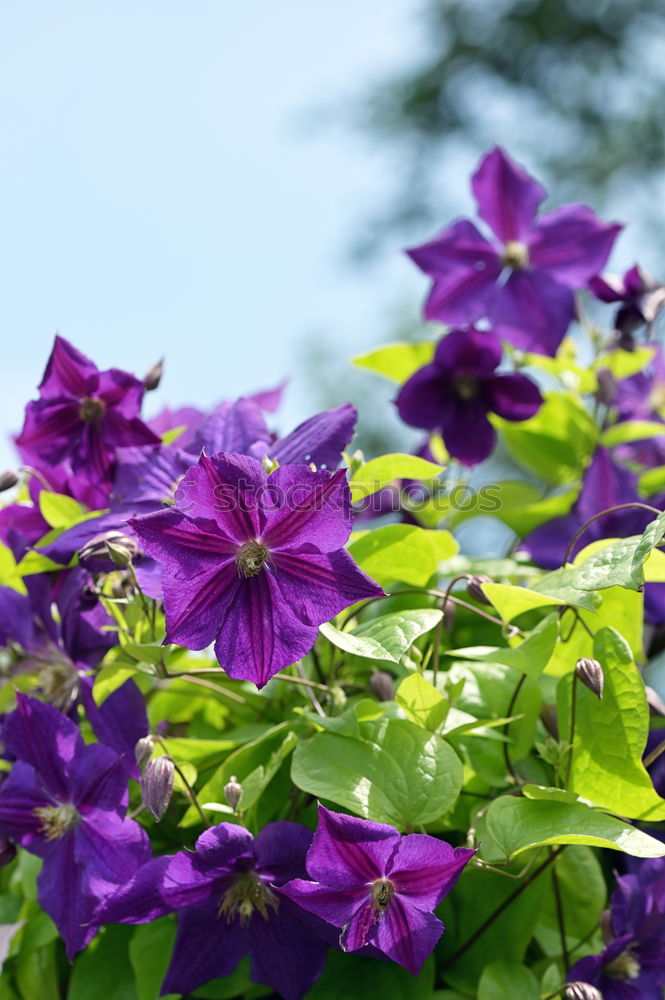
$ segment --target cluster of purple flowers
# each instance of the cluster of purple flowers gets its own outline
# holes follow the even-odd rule
[[[38,880],[38,901],[58,926],[70,958],[91,940],[100,924],[112,922],[144,923],[171,912],[180,913],[178,936],[163,990],[187,993],[214,977],[229,975],[245,954],[250,956],[252,979],[276,988],[287,1000],[302,998],[323,970],[328,944],[388,957],[416,974],[444,931],[433,910],[454,885],[474,851],[451,846],[433,837],[420,834],[401,836],[394,828],[321,809],[316,833],[299,824],[279,820],[266,826],[255,839],[244,827],[224,822],[203,832],[193,850],[152,859],[148,837],[142,827],[127,817],[127,773],[121,756],[100,742],[85,746],[76,724],[54,707],[19,693],[17,709],[6,717],[1,731],[4,747],[15,763],[0,789],[0,834],[44,860]]]

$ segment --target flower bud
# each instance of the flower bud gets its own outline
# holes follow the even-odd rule
[[[239,804],[241,800],[243,792],[242,786],[235,776],[231,775],[229,782],[224,787],[224,796],[229,806],[233,809],[234,813],[237,813]]]
[[[140,785],[143,803],[147,810],[159,821],[163,816],[168,806],[173,792],[175,772],[174,763],[168,755],[150,759],[144,769],[140,781]]]
[[[656,691],[647,685],[645,688],[647,701],[651,716],[665,716],[665,704]]]
[[[603,368],[597,371],[597,386],[596,397],[598,401],[606,406],[610,406],[615,400],[617,389],[617,385],[615,377],[609,369]]]
[[[490,578],[483,574],[476,574],[469,577],[467,583],[467,592],[469,596],[479,603],[486,605],[491,606],[491,602],[481,589],[481,585],[493,582]]]
[[[582,982],[569,983],[566,987],[565,994],[566,1000],[603,1000],[602,994],[595,987],[588,983]]]
[[[7,470],[0,474],[0,492],[6,491],[12,488],[18,484],[20,480],[18,472],[14,470]]]
[[[580,681],[600,699],[602,700],[604,684],[604,675],[603,670],[599,662],[593,658],[583,657],[578,660],[575,667],[575,672]]]
[[[143,768],[151,758],[153,753],[155,744],[152,736],[147,735],[136,742],[134,750],[135,760],[139,768]]]
[[[78,551],[79,564],[92,572],[110,572],[117,566],[125,567],[129,565],[134,557],[138,552],[138,546],[135,539],[117,530],[112,530],[98,534],[91,539]]]
[[[0,839],[0,867],[3,867],[10,863],[14,858],[16,854],[16,847],[12,842],[2,836]]]
[[[146,391],[151,391],[156,390],[159,386],[163,375],[164,367],[163,359],[160,359],[146,374],[143,379]]]
[[[394,698],[394,683],[392,675],[384,671],[377,670],[373,672],[369,683],[370,689],[377,699],[382,702],[389,701]]]

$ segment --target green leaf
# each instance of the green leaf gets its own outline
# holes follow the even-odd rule
[[[641,346],[632,351],[628,351],[618,348],[600,355],[594,365],[595,370],[605,369],[609,370],[617,380],[622,380],[640,372],[648,365],[655,355],[655,347]]]
[[[16,984],[23,1000],[60,1000],[60,992],[58,982],[58,973],[55,954],[55,943],[51,942],[46,946],[32,950],[18,953],[16,957],[14,970]],[[88,1000],[88,998],[72,996],[71,991],[68,995],[68,1000]],[[123,998],[123,1000],[133,1000],[133,998]]]
[[[68,496],[46,491],[42,491],[39,495],[39,506],[43,519],[53,528],[66,528],[82,520],[86,514],[86,509],[74,499]]]
[[[605,679],[603,696],[600,700],[582,684],[576,683],[576,719],[569,789],[600,807],[630,818],[655,821],[665,819],[665,800],[658,795],[642,762],[649,726],[649,715],[644,686],[627,643],[614,628],[604,627],[597,632],[592,653],[602,666]],[[559,722],[561,735],[566,739],[570,729],[570,714],[572,675],[562,678],[559,687]]]
[[[134,974],[129,959],[129,945],[134,932],[134,927],[119,925],[110,925],[102,930],[87,949],[79,954],[76,958],[71,976],[67,1000],[99,1000],[102,983],[104,1000],[139,1000],[134,984]],[[38,996],[42,995],[37,991],[31,1000]]]
[[[569,951],[582,939],[586,939],[597,926],[607,900],[607,889],[603,871],[596,854],[590,847],[570,847],[557,858],[554,865],[559,883],[567,942]],[[547,878],[550,890],[544,893],[543,906],[536,931],[536,937],[540,946],[550,955],[561,955],[560,932],[556,900],[552,885],[552,873]]]
[[[547,616],[528,634],[524,640],[514,647],[471,647],[449,650],[446,655],[454,657],[505,664],[535,679],[538,678],[547,665],[553,653],[558,634],[558,614],[552,613]]]
[[[509,622],[525,612],[550,605],[565,605],[566,601],[558,597],[549,596],[528,588],[505,584],[487,583],[482,585],[482,589],[504,622]]]
[[[492,839],[508,860],[536,847],[571,844],[613,849],[644,859],[665,856],[665,845],[637,828],[616,818],[579,802],[575,803],[537,801],[511,796],[502,796],[490,804],[486,817],[488,831]]]
[[[528,420],[516,423],[493,417],[492,422],[499,428],[516,460],[538,474],[545,482],[553,484],[565,484],[577,481],[586,462],[596,447],[598,431],[594,421],[576,394],[559,392],[545,393],[545,401],[536,415]]]
[[[443,470],[442,466],[413,455],[403,454],[387,454],[366,463],[353,474],[350,483],[351,495],[354,502],[365,498],[380,490],[395,480],[402,479],[431,480],[440,474]]]
[[[567,389],[583,394],[595,392],[597,388],[597,379],[594,372],[587,367],[583,367],[575,363],[574,358],[564,347],[554,358],[533,353],[525,353],[523,357],[525,367],[534,368],[544,371],[558,379]]]
[[[93,688],[93,697],[97,705],[101,705],[112,693],[137,674],[145,672],[139,666],[120,661],[114,661],[102,667],[95,676]]]
[[[434,961],[431,957],[424,965],[419,975],[415,977],[405,969],[392,962],[383,962],[355,954],[331,950],[326,968],[319,980],[306,995],[306,1000],[370,1000],[379,997],[383,1000],[432,1000],[435,969]]]
[[[382,585],[398,580],[415,587],[425,587],[432,576],[436,573],[439,563],[455,555],[460,547],[449,531],[427,530],[414,525],[394,524],[363,533],[359,536],[353,537],[348,551],[365,572]]]
[[[164,917],[136,928],[129,944],[129,955],[135,978],[135,986],[138,1000],[156,1000],[162,996],[160,989],[170,962],[176,931],[176,923],[171,917]],[[164,996],[174,997],[178,994],[168,994]]]
[[[616,423],[603,431],[600,437],[600,444],[608,448],[635,441],[648,440],[665,435],[665,423],[645,420],[629,420]]]
[[[434,355],[436,343],[431,341],[395,343],[356,357],[351,361],[354,365],[377,373],[394,382],[403,383],[417,370],[430,362]]]
[[[416,609],[397,612],[379,617],[363,624],[350,632],[341,631],[329,622],[320,626],[321,633],[336,646],[344,651],[361,657],[398,663],[417,638],[434,628],[443,617],[442,611],[437,609]]]
[[[603,545],[602,541],[589,547],[577,556],[571,582],[579,590],[593,591],[614,586],[621,586],[627,589],[640,590],[645,582],[645,564],[654,547],[660,543],[665,532],[665,513],[662,513],[649,524],[642,535],[631,536]]]
[[[21,576],[20,570],[17,566],[12,550],[0,541],[0,586],[6,586],[25,594],[26,589]]]
[[[522,538],[543,524],[555,518],[564,516],[569,512],[579,493],[579,486],[575,486],[547,497],[542,497],[542,490],[529,483],[521,481],[505,481],[491,485],[492,509],[487,509],[488,504],[480,502],[471,509],[456,511],[447,523],[454,527],[470,518],[481,516],[491,516],[501,521]]]
[[[322,732],[298,746],[293,756],[292,780],[299,788],[319,798],[331,801],[366,819],[389,823],[404,831],[440,819],[454,804],[461,790],[462,766],[454,750],[442,739],[407,720],[384,718],[360,724],[362,740],[330,732]]]
[[[638,482],[639,491],[642,496],[648,497],[665,490],[665,465],[644,471],[639,477]]]
[[[448,700],[431,684],[419,673],[412,673],[401,682],[395,694],[395,700],[405,711],[411,720],[430,731],[435,732],[446,718],[448,707]]]
[[[533,973],[522,964],[505,960],[499,960],[484,967],[478,986],[478,1000],[538,1000],[539,996],[539,984]]]

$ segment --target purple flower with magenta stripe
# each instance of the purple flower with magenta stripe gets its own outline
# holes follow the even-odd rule
[[[450,455],[467,465],[473,465],[487,458],[494,446],[497,435],[486,414],[492,412],[508,420],[520,421],[533,417],[542,403],[542,397],[536,384],[522,374],[497,374],[496,370],[501,360],[501,345],[492,333],[472,327],[466,330],[455,329],[439,341],[433,361],[415,372],[402,387],[395,401],[401,418],[410,426],[440,431]]]
[[[295,879],[281,889],[301,907],[340,931],[339,941],[343,951],[356,951],[369,945],[416,975],[443,933],[445,927],[432,911],[453,888],[464,867],[476,851],[464,848],[456,848],[430,835],[413,834],[402,836],[393,827],[330,811],[319,805],[319,822],[307,859],[307,872],[311,880]]]
[[[297,1000],[305,995],[323,970],[327,948],[294,903],[282,895],[280,887],[285,882],[305,873],[305,857],[313,833],[299,824],[283,821],[268,824],[255,839],[246,829],[226,822],[206,830],[196,841],[196,849],[154,859],[144,866],[130,883],[104,904],[99,918],[105,922],[145,923],[170,912],[180,912],[179,923],[173,956],[161,991],[188,994],[212,978],[229,976],[245,954],[249,954],[251,979],[276,989],[287,1000]]]
[[[228,674],[263,686],[273,674],[304,656],[315,643],[319,626],[356,601],[384,594],[380,587],[363,572],[343,548],[351,532],[352,516],[350,494],[343,469],[333,475],[303,466],[282,466],[268,477],[258,460],[243,455],[221,454],[210,457],[204,456],[186,474],[176,494],[175,507],[129,520],[145,552],[164,567],[163,592],[167,631],[165,640],[197,650],[214,643],[217,658]]]
[[[98,501],[103,506],[112,479],[111,472],[116,448],[159,443],[159,439],[139,417],[145,384],[128,373],[117,369],[101,371],[85,356],[63,338],[57,337],[40,386],[40,398],[28,404],[23,428],[16,442],[25,457],[36,456],[37,461],[54,467],[67,462],[78,477],[97,487]]]
[[[16,710],[6,717],[1,734],[7,752],[17,759],[8,778],[0,785],[0,832],[44,861],[37,883],[39,903],[54,921],[63,939],[70,959],[92,939],[98,925],[92,917],[101,900],[115,893],[150,857],[149,840],[140,826],[127,818],[127,779],[120,757],[108,747],[97,744],[85,745],[76,725],[54,707],[18,693]]]
[[[408,251],[410,257],[434,282],[425,307],[425,318],[455,325],[466,324],[487,316],[498,336],[525,350],[554,355],[574,316],[574,291],[585,287],[588,281],[603,268],[621,226],[602,222],[587,206],[572,203],[536,217],[537,209],[546,196],[546,190],[498,147],[483,157],[470,183],[478,206],[478,213],[496,238],[489,241],[469,219],[457,220],[430,241]]]

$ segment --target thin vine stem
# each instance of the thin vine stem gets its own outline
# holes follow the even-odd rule
[[[508,741],[503,744],[503,753],[506,766],[515,784],[519,787],[524,783],[521,778],[516,772],[510,757],[510,745]],[[520,693],[528,675],[523,674],[520,678],[514,690],[506,713],[507,717],[511,717]],[[504,735],[507,739],[511,722],[507,722],[503,728]]]
[[[568,563],[577,542],[592,523],[601,518],[607,515],[618,511],[630,509],[642,509],[650,512],[659,517],[662,511],[648,504],[637,502],[630,502],[612,506],[601,511],[586,520],[582,525],[575,533],[568,544],[564,558],[564,566]]]
[[[569,785],[572,767],[573,753],[573,748],[576,724],[576,708],[577,698],[578,676],[576,670],[573,674],[573,679],[571,693],[571,711],[569,735],[569,748],[566,769],[566,774],[564,787],[567,789]]]

